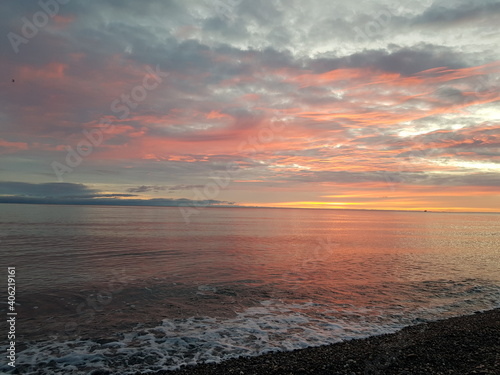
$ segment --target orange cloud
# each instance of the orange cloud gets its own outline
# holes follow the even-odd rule
[[[71,15],[65,16],[63,16],[58,14],[53,17],[54,24],[55,22],[55,27],[61,29],[65,28],[71,23],[75,20],[75,17]]]
[[[11,142],[1,139],[0,140],[0,153],[4,154],[11,153],[21,150],[27,150],[28,148],[28,144],[24,142]]]

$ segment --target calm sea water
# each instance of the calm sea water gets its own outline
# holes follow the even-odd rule
[[[500,214],[483,214],[277,209],[205,208],[187,224],[177,208],[79,206],[11,205],[0,205],[1,265],[6,275],[6,266],[16,266],[18,314],[16,340],[18,370],[23,373],[52,374],[89,373],[94,369],[109,369],[132,373],[138,370],[174,369],[181,365],[318,345],[393,331],[407,325],[498,307],[500,303]],[[7,313],[6,295],[2,294],[0,313]],[[2,332],[8,332],[3,321]]]

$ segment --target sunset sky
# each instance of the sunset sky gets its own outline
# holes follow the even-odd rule
[[[213,205],[500,212],[500,1],[480,0],[367,1],[325,0],[194,0],[122,1],[44,0],[0,2],[0,89],[0,202],[66,203],[93,204]]]

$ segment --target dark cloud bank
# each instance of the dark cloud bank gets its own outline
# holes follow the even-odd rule
[[[223,201],[210,199],[204,200],[194,200],[182,198],[176,199],[162,198],[142,199],[138,199],[136,194],[118,194],[101,193],[82,184],[66,183],[42,183],[38,184],[19,182],[0,182],[0,203],[50,204],[94,205],[144,206],[160,206],[177,207],[188,206],[192,207],[219,206],[235,206],[234,202]],[[135,189],[135,191],[152,191],[155,187],[142,186]],[[169,189],[177,190],[181,187],[185,187],[188,185],[170,187]],[[140,189],[142,188],[153,188],[148,190]]]

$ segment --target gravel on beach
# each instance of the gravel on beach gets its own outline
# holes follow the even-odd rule
[[[351,375],[358,374],[369,375],[382,374],[387,375],[394,374],[421,375],[438,374],[500,374],[500,308],[484,312],[407,327],[395,333],[348,341],[335,344],[296,350],[228,360],[218,364],[201,364],[194,366],[188,366],[176,371],[158,371],[155,375],[211,375],[234,374],[238,375],[307,374],[344,374]]]

